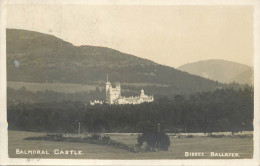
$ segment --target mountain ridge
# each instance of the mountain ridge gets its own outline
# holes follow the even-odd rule
[[[198,62],[188,63],[183,65],[177,68],[178,69],[189,73],[195,75],[200,76],[206,78],[224,83],[229,83],[236,82],[242,84],[248,84],[252,85],[253,83],[253,68],[250,66],[236,62],[228,61],[229,60],[215,59],[209,59],[211,60],[196,61]]]
[[[155,62],[138,57],[112,49],[105,47],[84,45],[86,46],[75,46],[52,35],[45,34],[26,30],[7,29],[7,80],[15,82],[56,83],[54,82],[66,83],[89,84],[103,84],[106,78],[106,74],[109,73],[109,77],[111,81],[118,81],[124,83],[144,83],[165,84],[169,86],[163,90],[155,87],[153,90],[158,92],[163,91],[166,93],[189,93],[213,90],[226,85],[214,81],[180,71],[172,67],[162,65]]]

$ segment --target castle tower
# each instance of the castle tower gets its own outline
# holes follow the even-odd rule
[[[144,91],[142,88],[141,92],[140,97],[144,97],[145,96]]]
[[[108,80],[108,75],[107,73],[107,77],[106,88],[106,103],[111,104],[110,101],[110,91],[112,87],[110,82]]]
[[[120,82],[116,82],[116,89],[118,90],[118,94],[117,94],[119,98],[121,95],[121,89]]]

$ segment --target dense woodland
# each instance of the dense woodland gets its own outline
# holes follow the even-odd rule
[[[18,90],[8,89],[8,115],[9,129],[32,131],[67,132],[77,132],[78,124],[80,121],[82,131],[87,132],[142,132],[146,126],[161,124],[161,129],[165,132],[207,132],[230,131],[253,130],[253,88],[248,87],[240,90],[235,90],[232,88],[220,89],[210,92],[204,92],[198,93],[188,96],[176,95],[172,96],[156,97],[154,103],[145,103],[138,105],[100,105],[90,106],[81,101],[79,94],[75,95],[75,100],[66,100],[66,96],[71,94],[63,94],[63,98],[59,100],[51,100],[51,97],[56,98],[60,96],[51,96],[56,93],[48,91],[34,93],[23,89]],[[44,94],[49,100],[42,101],[37,98],[44,98]],[[30,102],[31,98],[35,97],[33,101],[38,102]],[[71,99],[70,95],[67,99]],[[42,93],[41,95],[36,93]],[[18,99],[20,94],[20,99]]]
[[[86,91],[70,93],[62,92],[58,92],[50,90],[41,90],[34,92],[24,87],[16,90],[8,87],[7,90],[8,104],[11,105],[19,103],[48,103],[52,102],[73,101],[78,101],[83,103],[87,103],[91,100],[105,100],[105,89],[97,85],[95,90]],[[145,94],[149,95],[153,95],[154,97],[158,99],[164,96],[181,95],[186,98],[193,93],[187,91],[186,94],[183,90],[182,93],[175,90],[175,87],[171,86],[165,86],[165,87],[154,85],[135,86],[133,85],[121,85],[121,92],[122,96],[135,96],[140,95],[140,90],[143,89],[145,90]],[[231,88],[235,90],[251,88],[248,84],[243,85],[235,83],[225,84],[226,88]]]

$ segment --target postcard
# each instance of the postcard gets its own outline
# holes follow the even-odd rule
[[[170,165],[259,165],[259,72],[260,66],[259,51],[259,9],[260,5],[259,1],[188,1],[162,0],[140,1],[76,0],[78,1],[62,0],[46,1],[40,0],[1,1],[1,136],[0,165]]]

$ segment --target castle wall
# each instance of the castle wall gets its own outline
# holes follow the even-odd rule
[[[123,97],[121,95],[121,90],[120,83],[117,82],[115,88],[113,88],[110,82],[107,82],[106,85],[106,103],[111,104],[140,104],[146,102],[153,102],[154,100],[153,96],[148,96],[144,94],[144,90],[141,90],[140,96],[132,97],[127,97],[129,98]]]

